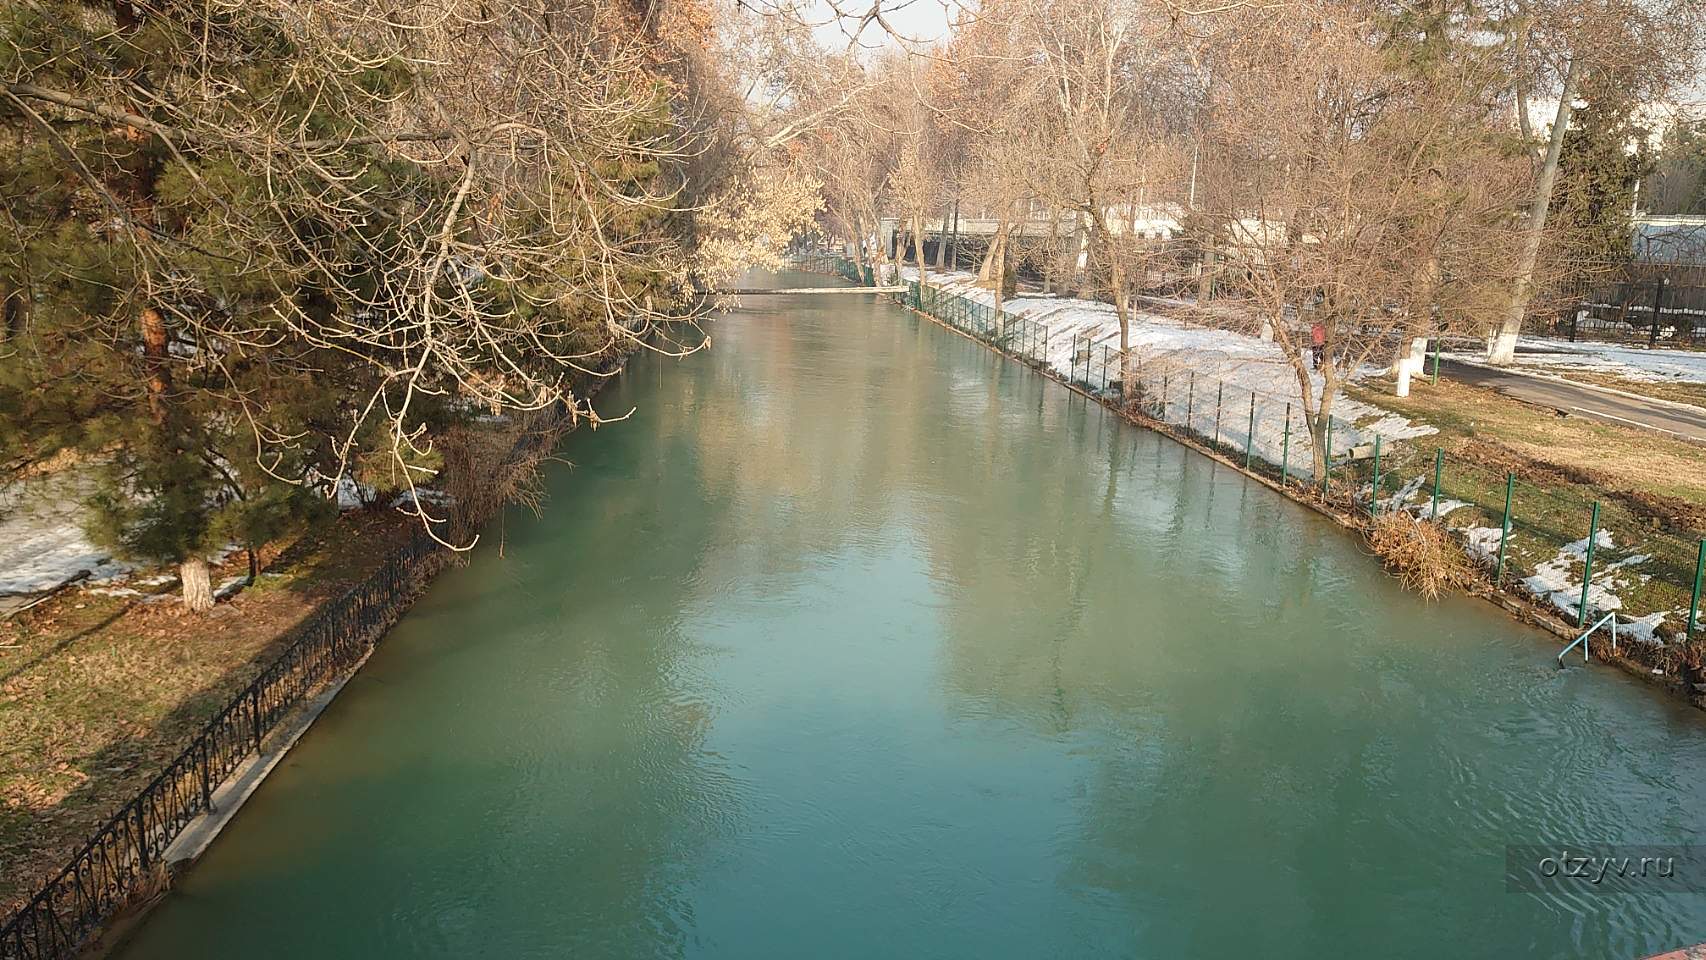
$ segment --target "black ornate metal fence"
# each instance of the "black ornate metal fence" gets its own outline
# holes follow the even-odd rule
[[[1706,263],[1632,261],[1621,263],[1583,262],[1560,299],[1561,309],[1533,314],[1525,324],[1525,333],[1567,339],[1629,343],[1651,347],[1706,348]]]
[[[58,960],[75,956],[90,937],[136,894],[150,887],[170,844],[192,820],[213,808],[213,791],[253,753],[293,710],[327,681],[357,666],[417,591],[425,566],[438,558],[439,546],[424,530],[416,529],[411,539],[371,576],[322,608],[297,630],[296,639],[223,709],[159,775],[107,822],[31,900],[0,927],[0,960]]]

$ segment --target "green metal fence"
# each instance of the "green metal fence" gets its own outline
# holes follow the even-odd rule
[[[1342,418],[1329,418],[1317,433],[1293,401],[1204,375],[1187,364],[1138,351],[1122,354],[1115,344],[1073,336],[1027,318],[996,314],[993,306],[912,281],[903,303],[1111,404],[1122,404],[1167,431],[1196,440],[1252,473],[1310,493],[1336,505],[1376,513],[1399,510],[1446,527],[1502,588],[1520,591],[1552,607],[1566,619],[1585,627],[1611,611],[1636,624],[1632,635],[1657,641],[1669,652],[1681,653],[1689,642],[1706,640],[1702,592],[1706,582],[1706,539],[1667,529],[1636,499],[1599,501],[1565,485],[1545,489],[1490,466],[1446,457],[1445,451],[1420,439],[1392,441]],[[1326,452],[1318,474],[1315,457],[1317,446]]]

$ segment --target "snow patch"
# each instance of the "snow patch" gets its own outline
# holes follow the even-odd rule
[[[91,581],[106,582],[130,573],[134,566],[115,559],[89,541],[82,528],[83,504],[93,491],[93,481],[73,469],[0,487],[0,595],[28,595],[51,589],[86,571]]]
[[[1485,560],[1496,556],[1503,536],[1502,527],[1470,527],[1462,530],[1466,549],[1472,556]]]
[[[391,501],[390,506],[398,509],[415,507],[417,503],[433,506],[444,506],[454,502],[454,498],[447,493],[438,490],[424,488],[411,491],[407,490],[400,493]]]
[[[1644,617],[1625,620],[1620,616],[1617,629],[1619,640],[1630,639],[1649,645],[1663,645],[1664,641],[1657,636],[1657,630],[1664,622],[1668,615],[1666,612],[1657,612]]]
[[[1254,456],[1276,466],[1286,463],[1295,474],[1309,472],[1314,443],[1303,420],[1302,390],[1296,372],[1276,344],[1222,328],[1188,324],[1183,320],[1135,308],[1130,314],[1128,340],[1140,378],[1154,386],[1166,369],[1169,386],[1162,418],[1239,449],[1248,444]],[[1113,305],[1096,301],[1058,297],[1021,296],[1003,301],[1002,310],[1011,323],[1021,318],[1044,328],[1028,342],[1009,346],[1038,358],[1058,375],[1102,391],[1118,378],[1119,321]],[[1437,429],[1341,396],[1333,402],[1332,455],[1340,456],[1351,447],[1372,444],[1377,435],[1391,442],[1434,434]],[[930,272],[929,285],[947,296],[957,296],[993,308],[994,291],[979,285],[975,275],[962,271]],[[1311,374],[1311,394],[1318,397],[1324,385],[1319,374]],[[1251,394],[1255,394],[1256,430],[1250,437]],[[902,266],[902,279],[917,281],[917,268]],[[1370,366],[1357,372],[1358,378],[1382,372]],[[1285,412],[1291,406],[1291,428],[1288,435]],[[1223,400],[1217,424],[1216,396]]]
[[[1523,336],[1519,343],[1514,365],[1542,371],[1574,371],[1603,373],[1638,382],[1683,382],[1706,383],[1706,352],[1642,348],[1608,343],[1578,342],[1552,338]],[[1478,351],[1446,351],[1442,355],[1449,359],[1471,362],[1484,362],[1484,355]]]
[[[1564,546],[1554,558],[1537,564],[1533,575],[1521,581],[1530,592],[1565,613],[1576,616],[1581,598],[1582,583],[1573,579],[1573,566],[1585,563],[1588,539],[1584,538]],[[1612,563],[1598,572],[1587,590],[1588,607],[1610,612],[1620,609],[1623,603],[1609,588],[1607,581],[1619,566]],[[1608,549],[1615,546],[1610,532],[1600,530],[1595,541],[1596,549]]]

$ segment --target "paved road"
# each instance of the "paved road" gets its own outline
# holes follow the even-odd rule
[[[1441,374],[1451,379],[1492,389],[1522,401],[1554,409],[1575,416],[1587,416],[1607,422],[1652,429],[1706,445],[1706,410],[1631,398],[1548,379],[1496,370],[1444,360],[1441,365]]]

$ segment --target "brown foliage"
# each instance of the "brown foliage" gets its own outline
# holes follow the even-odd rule
[[[470,542],[481,526],[509,504],[517,504],[537,514],[542,509],[545,497],[542,470],[563,435],[574,425],[572,414],[546,409],[519,415],[519,426],[514,430],[462,428],[450,432],[440,443],[445,466],[441,474],[445,494],[450,498],[447,520],[453,542]],[[438,513],[429,505],[425,511],[430,517]]]
[[[1374,520],[1368,534],[1371,546],[1390,572],[1397,576],[1405,586],[1430,600],[1437,599],[1442,592],[1465,588],[1475,580],[1475,573],[1468,556],[1443,527],[1422,521],[1404,512],[1381,514]]]

